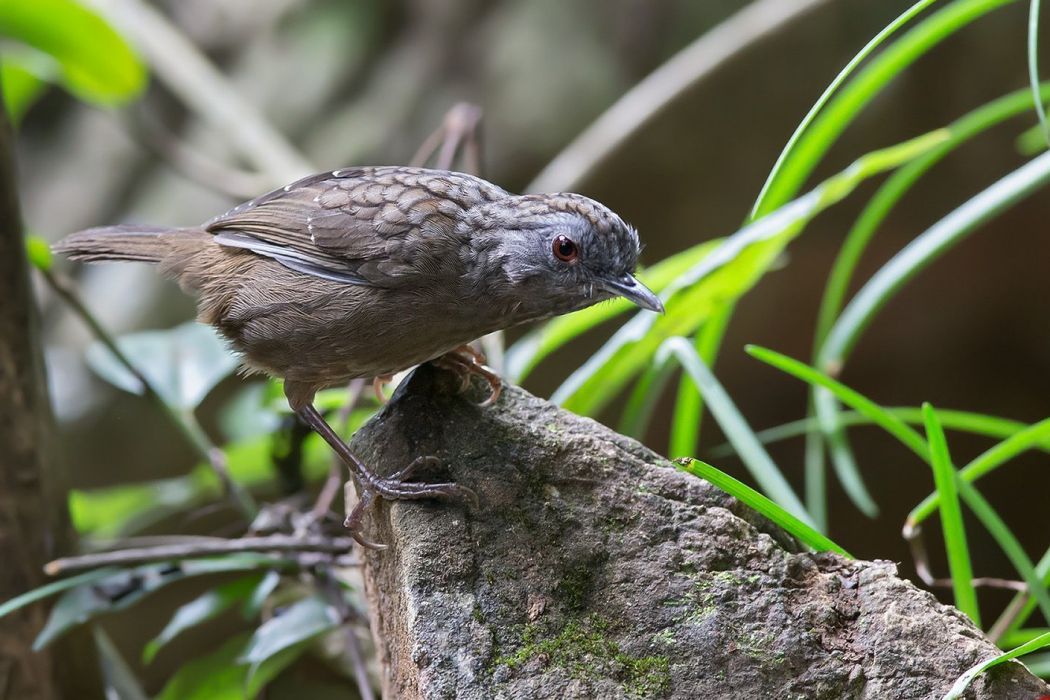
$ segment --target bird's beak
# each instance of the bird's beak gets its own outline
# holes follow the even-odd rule
[[[604,281],[602,286],[611,293],[623,297],[644,309],[664,314],[664,307],[659,297],[630,274],[624,275]]]

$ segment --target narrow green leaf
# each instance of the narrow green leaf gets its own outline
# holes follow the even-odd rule
[[[1050,147],[1050,126],[1047,121],[1047,117],[1040,88],[1038,56],[1039,21],[1041,0],[1030,0],[1030,8],[1028,30],[1028,67],[1031,90],[1035,110],[1040,124],[1042,128],[1046,144]]]
[[[643,370],[628,398],[621,417],[618,431],[639,440],[643,440],[655,409],[666,385],[677,368],[672,362],[654,363]]]
[[[162,631],[145,645],[143,652],[143,661],[150,664],[159,651],[172,640],[186,630],[215,618],[233,606],[251,596],[264,577],[260,574],[253,575],[233,580],[204,593],[193,600],[179,607]]]
[[[109,567],[89,571],[67,578],[55,581],[38,587],[4,602],[0,607],[0,618],[9,614],[30,604],[75,587],[92,583],[121,572],[121,569]]]
[[[107,696],[119,698],[119,700],[150,700],[135,674],[116,645],[102,627],[93,624],[91,630],[106,685]]]
[[[710,465],[692,458],[683,458],[675,461],[684,470],[708,481],[719,489],[723,490],[779,526],[810,548],[816,551],[832,551],[848,558],[853,558],[847,551],[821,533],[757,491]]]
[[[63,82],[69,90],[82,99],[104,105],[120,104],[137,95],[145,86],[146,72],[142,63],[124,40],[99,16],[73,0],[39,0],[23,1],[9,0],[0,4],[0,35],[19,40],[55,58],[62,67]]]
[[[1004,439],[1032,427],[1019,421],[967,411],[939,409],[938,414],[945,429],[981,436]],[[801,436],[819,427],[816,417],[811,417],[789,422],[756,432],[756,437],[765,445]],[[921,409],[914,407],[884,407],[886,411],[908,424],[915,425],[923,424]],[[847,427],[872,425],[872,419],[856,411],[846,411],[839,414],[841,424]],[[713,458],[723,458],[735,453],[730,443],[724,443],[711,448],[707,453]],[[1050,438],[1032,447],[1050,453]]]
[[[753,432],[722,386],[702,361],[694,347],[685,338],[670,338],[662,345],[657,355],[657,362],[673,354],[707,400],[709,409],[727,437],[735,446],[743,461],[757,482],[772,500],[811,526],[811,518],[782,473],[755,437]]]
[[[826,106],[793,145],[792,157],[783,163],[777,174],[767,186],[759,204],[755,208],[756,217],[772,211],[794,197],[838,137],[872,99],[878,95],[887,84],[915,61],[927,53],[937,44],[964,26],[1012,0],[960,0],[931,15],[910,30],[873,59]]]
[[[939,502],[944,541],[953,588],[956,607],[972,619],[975,625],[980,626],[980,613],[975,589],[969,551],[956,484],[955,468],[951,460],[943,430],[931,405],[926,403],[923,407],[927,439],[930,449],[930,462],[933,469],[935,484],[940,497]]]
[[[15,50],[9,50],[5,53],[3,63],[0,63],[0,87],[2,87],[3,101],[12,124],[17,127],[25,114],[47,87],[47,82],[40,74],[22,60],[22,52]],[[49,61],[48,57],[40,57]],[[32,50],[26,48],[26,53]]]
[[[1036,638],[1020,646],[979,663],[964,673],[953,685],[949,692],[945,694],[943,700],[956,700],[961,697],[969,685],[977,676],[995,666],[1046,647],[1050,645],[1050,632]]]
[[[876,314],[906,282],[947,250],[981,225],[1050,181],[1050,151],[1033,159],[968,200],[908,244],[873,276],[849,303],[829,332],[819,358],[821,367],[840,366],[845,362],[848,353]]]
[[[899,417],[887,411],[871,400],[802,362],[760,346],[748,345],[745,350],[755,358],[800,379],[805,382],[826,388],[841,402],[853,408],[873,423],[881,427],[895,437],[924,460],[928,460],[928,447],[925,440]]]
[[[1001,649],[1007,650],[1028,642],[1042,635],[1050,634],[1050,628],[1046,627],[1040,627],[1036,628],[1023,628],[1004,636],[997,642]]]
[[[49,244],[43,239],[38,236],[31,235],[26,237],[25,244],[27,255],[30,262],[36,269],[43,271],[47,271],[51,269],[53,265],[53,256]]]
[[[1050,440],[1050,419],[1046,419],[1021,430],[993,446],[971,461],[960,470],[959,477],[969,483],[973,482],[1001,466],[1018,455],[1035,448],[1047,449],[1047,440]],[[922,523],[938,506],[939,496],[936,492],[925,499],[909,513],[908,524],[913,527]]]
[[[956,473],[955,477],[959,493],[964,501],[1007,556],[1021,578],[1027,585],[1029,591],[1045,616],[1050,620],[1050,594],[1047,590],[1047,586],[1017,539],[995,509],[987,501],[974,486],[963,480]]]
[[[683,376],[679,385],[671,427],[671,435],[668,455],[673,456],[688,456],[696,453],[699,446],[700,431],[703,414],[703,396],[688,377]],[[736,305],[731,303],[718,310],[696,333],[696,349],[703,363],[710,367],[714,365],[724,335]]]
[[[796,145],[818,114],[841,85],[870,54],[887,39],[936,0],[919,0],[885,27],[862,48],[833,79],[804,117],[781,152],[768,176],[752,209],[749,220],[753,220],[772,209],[776,208],[776,203],[767,204],[769,192],[773,183],[778,180],[787,163],[793,168],[803,167],[795,163]],[[790,199],[791,194],[783,199]]]

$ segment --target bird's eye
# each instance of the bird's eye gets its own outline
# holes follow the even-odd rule
[[[571,263],[575,262],[579,254],[578,248],[575,242],[564,235],[559,235],[553,241],[552,248],[554,256],[563,262]]]

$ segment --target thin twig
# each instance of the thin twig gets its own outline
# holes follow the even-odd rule
[[[315,169],[254,106],[242,98],[237,90],[205,56],[157,10],[142,0],[88,0],[88,4],[101,13],[130,39],[151,65],[153,72],[167,87],[190,107],[221,131],[243,156],[268,175],[274,185],[283,183],[315,171]]]
[[[479,133],[482,116],[482,109],[473,103],[461,102],[449,109],[438,128],[428,136],[410,161],[410,165],[418,167],[425,165],[431,158],[435,157],[435,168],[443,170],[452,169],[458,152],[462,151],[463,162],[465,171],[479,176],[481,167],[481,154]]]
[[[256,196],[271,185],[271,179],[263,174],[246,170],[221,162],[194,148],[174,134],[154,116],[147,114],[143,107],[139,106],[121,113],[123,122],[128,132],[142,146],[187,178],[209,190],[218,192],[236,200],[245,200]]]
[[[232,479],[226,467],[225,457],[221,450],[212,443],[193,415],[176,409],[167,403],[150,382],[121,349],[115,339],[84,304],[72,283],[62,275],[51,270],[41,270],[43,277],[51,289],[82,319],[96,338],[141,385],[145,396],[161,409],[183,436],[195,449],[201,459],[210,465],[223,487],[224,493],[249,522],[255,517],[258,509],[250,493]]]
[[[828,0],[756,0],[691,43],[626,93],[552,160],[528,186],[525,191],[552,191],[573,189],[599,168],[615,151],[632,137],[646,124],[677,99],[752,45],[801,17]]]
[[[951,578],[938,578],[933,575],[925,545],[922,539],[922,531],[920,527],[908,527],[904,533],[905,538],[909,545],[917,575],[926,586],[933,588],[952,588],[954,584]],[[973,586],[978,587],[1006,589],[1023,592],[1027,592],[1028,588],[1027,584],[1022,581],[992,577],[980,577],[971,579]]]
[[[130,548],[56,559],[45,565],[44,572],[52,576],[75,571],[114,565],[125,565],[159,561],[177,560],[198,557],[247,552],[274,552],[348,554],[353,546],[352,538],[312,536],[300,537],[282,534],[259,537],[244,537],[236,539],[226,539],[214,538],[209,541],[200,540],[183,543],[140,548]]]

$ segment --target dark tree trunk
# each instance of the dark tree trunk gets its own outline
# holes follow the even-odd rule
[[[36,311],[29,280],[15,175],[13,133],[0,100],[0,602],[46,582],[42,568],[49,559],[72,550],[73,538],[65,503],[66,491],[56,467],[51,448],[54,432],[47,394]],[[94,650],[86,630],[73,635],[44,652],[33,652],[30,647],[46,616],[45,606],[35,605],[0,620],[0,698],[27,700],[65,698],[91,698],[101,696]]]
[[[964,615],[898,577],[893,563],[856,561],[802,551],[789,536],[704,481],[683,473],[636,442],[509,386],[491,408],[481,408],[456,393],[456,380],[425,365],[403,384],[390,404],[355,436],[353,447],[369,463],[394,469],[425,453],[441,457],[451,478],[478,491],[482,506],[474,513],[461,506],[409,501],[379,505],[371,537],[391,545],[387,551],[365,553],[365,581],[383,676],[384,696],[398,699],[687,698],[940,698],[967,668],[998,651]],[[1047,686],[1016,663],[1003,664],[973,683],[970,698],[1033,700],[1047,692]]]

